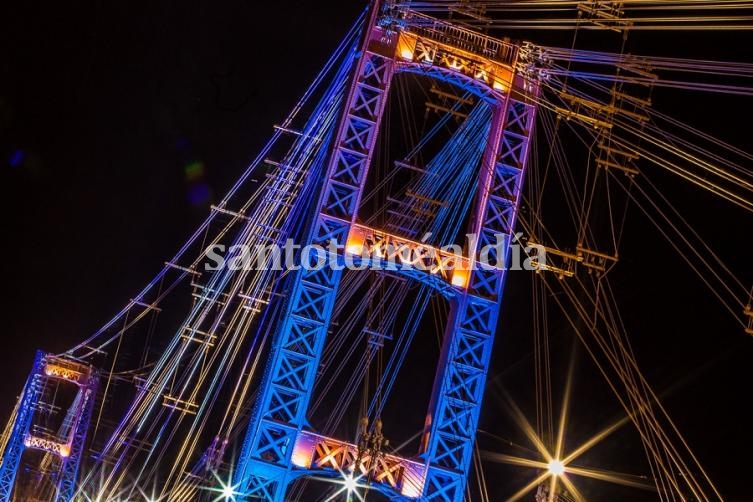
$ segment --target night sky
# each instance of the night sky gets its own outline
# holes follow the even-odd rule
[[[35,348],[59,353],[84,338],[113,315],[158,271],[257,153],[297,99],[360,11],[362,2],[246,2],[152,2],[148,4],[95,2],[18,2],[4,6],[0,28],[0,196],[3,218],[3,337],[4,377],[0,386],[0,420],[5,421],[29,371]],[[667,390],[666,406],[728,500],[748,500],[748,466],[741,463],[753,448],[750,431],[753,342],[636,210],[629,217],[621,263],[613,278],[639,363],[659,394]],[[659,175],[660,185],[746,284],[753,285],[750,261],[753,217],[677,180]],[[531,382],[529,316],[516,315],[527,299],[514,297],[504,309],[481,427],[524,443],[519,431],[499,430],[504,404],[493,389],[497,385],[520,390]],[[750,99],[664,91],[656,94],[654,107],[750,151],[749,130],[739,125],[749,119]],[[633,52],[707,59],[750,61],[751,36],[708,33],[701,35],[655,34],[635,37]],[[574,432],[585,438],[621,412],[598,379],[585,354],[579,354],[584,368],[576,381],[576,404],[573,410]],[[640,453],[637,435],[624,434],[588,458],[591,465],[630,471],[618,458],[629,445]],[[567,35],[527,33],[535,41],[568,43]],[[554,333],[554,349],[569,353],[571,336]],[[529,278],[510,278],[508,295],[525,286]]]

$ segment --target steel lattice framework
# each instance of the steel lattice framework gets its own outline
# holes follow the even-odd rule
[[[331,265],[295,269],[269,357],[234,470],[232,484],[237,499],[258,499],[282,502],[291,483],[301,477],[317,476],[368,475],[371,486],[393,499],[457,502],[463,500],[505,280],[505,266],[513,236],[538,96],[538,83],[519,62],[521,47],[430,18],[412,19],[406,12],[396,15],[374,3],[360,49],[351,69],[351,83],[342,106],[342,114],[325,164],[326,174],[320,186],[319,196],[302,225],[307,229],[301,246],[317,245],[319,249],[341,249],[335,256],[309,256],[309,260]],[[428,248],[406,236],[371,227],[359,218],[359,210],[394,76],[403,71],[449,83],[475,95],[493,110],[475,186],[468,231],[477,237],[461,255],[436,250],[425,263],[400,262],[395,273],[430,286],[450,301],[450,311],[418,455],[414,459],[362,451],[359,446],[312,431],[307,416],[347,258],[364,261],[361,251],[366,248],[390,254],[396,249]],[[55,500],[69,501],[76,495],[77,477],[96,394],[98,377],[94,368],[68,358],[39,352],[20,400],[0,464],[0,501],[12,500],[22,455],[26,449],[41,450],[58,459],[59,472],[55,477]],[[77,385],[77,394],[58,435],[35,436],[33,424],[47,383],[64,382]],[[166,393],[163,405],[178,413],[195,414],[198,405]],[[126,433],[118,428],[105,447],[126,456]],[[207,347],[212,347],[219,337],[192,328],[192,335],[208,336]]]
[[[538,450],[539,460],[500,454],[491,460],[546,471],[511,498],[539,489],[535,498],[582,499],[564,473],[651,489],[633,476],[572,466],[573,460],[629,419],[639,432],[660,499],[723,498],[639,369],[607,275],[617,263],[628,206],[635,204],[721,301],[753,335],[753,294],[701,237],[640,165],[648,162],[748,211],[753,211],[752,155],[651,108],[654,87],[752,96],[753,64],[626,54],[627,31],[638,29],[749,29],[751,2],[728,1],[729,17],[697,15],[720,7],[712,2],[568,2],[571,17],[552,18],[550,1],[511,5],[372,0],[267,143],[187,241],[154,278],[110,321],[64,354],[39,353],[0,440],[0,501],[53,500],[258,500],[282,502],[310,489],[298,480],[322,477],[344,487],[328,498],[375,490],[393,501],[461,502],[473,489],[467,486],[472,463],[484,492],[483,456],[474,446],[508,269],[520,268],[510,251],[519,236],[526,234],[528,262],[539,274],[533,285],[537,432],[509,396],[511,415]],[[558,437],[554,438],[549,325],[538,318],[549,313],[553,301],[614,392],[628,416],[570,453],[563,452],[572,370],[567,380]],[[400,394],[423,393],[429,410],[412,425],[413,409],[400,410],[415,435],[394,449],[382,432],[382,418],[395,411],[394,385],[430,310],[441,340],[433,384],[402,387]],[[474,28],[597,29],[621,33],[620,53],[552,47],[492,38]],[[574,252],[543,245],[559,241],[541,218],[542,199],[551,187],[550,172],[575,226]],[[534,123],[538,122],[548,160],[540,176],[535,169],[527,205],[531,214],[516,228]],[[361,384],[363,388],[356,440],[343,436]],[[572,150],[588,156],[582,185],[569,167]],[[316,411],[335,401],[328,418]],[[601,230],[608,229],[613,242],[602,243]],[[420,87],[430,102],[413,100]],[[419,437],[415,455],[404,449]],[[608,204],[609,221],[596,208]],[[506,12],[504,18],[486,17],[487,12]],[[621,223],[614,210],[625,202]],[[613,198],[615,189],[628,197]]]
[[[333,266],[297,271],[288,307],[268,364],[258,404],[253,414],[236,472],[235,484],[243,495],[282,501],[291,475],[293,445],[306,424],[306,415],[342,271]],[[390,46],[382,43],[380,31],[374,30],[371,37],[377,37],[360,58],[355,72],[356,76],[346,104],[347,112],[342,121],[327,172],[327,179],[317,211],[316,222],[307,244],[315,243],[325,246],[332,240],[344,242],[355,219],[358,205],[395,65],[393,59],[388,57]]]
[[[0,500],[12,500],[15,481],[24,451],[30,449],[38,450],[56,457],[59,461],[56,478],[54,498],[55,502],[72,500],[75,492],[76,482],[95,399],[98,382],[97,372],[86,365],[39,351],[36,356],[32,370],[20,398],[14,425],[7,443],[0,468]],[[41,401],[45,385],[56,382],[67,382],[77,387],[77,393],[73,403],[67,411],[63,424],[55,437],[50,437],[36,433],[32,427],[35,414],[44,412],[45,406]]]
[[[377,466],[376,486],[391,497],[456,502],[463,499],[504,283],[504,267],[474,266],[483,247],[494,247],[500,236],[506,236],[499,255],[491,259],[504,264],[512,238],[536,108],[532,102],[538,89],[533,83],[516,74],[517,47],[478,35],[471,39],[465,31],[438,22],[433,29],[410,30],[383,26],[371,21],[329,162],[325,184],[316,210],[315,223],[306,243],[327,247],[330,241],[347,242],[345,254],[358,236],[358,246],[363,244],[363,235],[376,232],[358,225],[358,208],[393,76],[400,71],[417,72],[459,85],[489,101],[494,111],[479,178],[471,232],[479,236],[463,268],[439,281],[445,294],[451,297],[451,311],[425,427],[419,461],[391,458]],[[245,442],[235,470],[234,488],[244,497],[282,502],[289,484],[298,477],[319,474],[340,475],[345,468],[363,471],[353,458],[355,446],[308,432],[307,412],[342,274],[340,266],[298,271],[264,377],[259,398],[248,427]],[[421,279],[410,266],[399,269],[412,279]]]

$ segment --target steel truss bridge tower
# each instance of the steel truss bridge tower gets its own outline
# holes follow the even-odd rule
[[[625,43],[629,30],[750,30],[753,3],[680,1],[567,2],[572,19],[551,17],[551,1],[492,6],[490,12],[513,12],[502,20],[486,17],[487,2],[402,2],[373,0],[260,151],[175,255],[109,322],[62,354],[39,353],[0,440],[0,502],[157,500],[166,502],[249,501],[285,502],[325,490],[333,501],[342,491],[398,501],[461,502],[473,491],[468,472],[478,473],[479,494],[488,491],[476,439],[508,266],[518,269],[517,237],[525,235],[527,261],[538,273],[532,282],[536,431],[509,395],[506,409],[536,450],[524,458],[501,454],[492,460],[539,471],[513,498],[584,500],[566,474],[656,491],[661,499],[723,500],[721,495],[639,367],[608,275],[617,265],[629,207],[636,206],[741,325],[753,335],[753,292],[665,195],[664,171],[753,214],[752,155],[654,108],[654,89],[753,96],[753,64],[629,54]],[[551,324],[546,318],[557,310],[564,327],[583,345],[627,415],[571,452],[565,438],[574,356],[563,392],[560,425],[554,437]],[[572,462],[629,419],[640,437],[652,479],[581,466]],[[575,29],[567,48],[496,39],[471,27],[493,30]],[[579,29],[608,31],[620,53],[580,49],[573,44]],[[534,124],[547,164],[530,172],[525,214],[519,214]],[[407,379],[403,363],[420,351],[413,364],[435,369],[433,378]],[[403,445],[389,446],[390,413],[402,418]],[[555,225],[544,224],[541,207],[567,207]],[[280,249],[292,242],[300,249],[279,268]],[[414,344],[414,335],[438,335],[434,354],[427,340]],[[729,3],[730,16],[699,15]],[[187,181],[201,175],[198,161],[186,167]],[[571,159],[575,154],[588,159],[577,170]],[[660,170],[659,186],[645,163]],[[420,90],[430,102],[414,100]]]
[[[439,275],[406,267],[399,270],[412,280],[430,283],[451,301],[451,307],[419,455],[414,459],[385,455],[376,460],[373,486],[394,500],[463,501],[505,278],[504,269],[476,266],[481,248],[495,245],[500,234],[506,237],[501,253],[507,253],[512,239],[536,108],[537,84],[519,71],[520,47],[442,22],[410,23],[411,29],[402,29],[399,18],[387,23],[376,9],[366,32],[328,165],[324,187],[312,218],[315,222],[305,243],[327,247],[330,241],[346,242],[344,252],[359,256],[368,242],[388,242],[396,248],[419,245],[404,236],[389,234],[378,228],[368,228],[360,223],[358,209],[393,77],[399,72],[412,72],[455,84],[488,102],[494,110],[477,185],[470,231],[479,238],[467,256],[446,260]],[[358,454],[358,446],[341,439],[326,437],[308,428],[307,413],[341,278],[342,271],[327,267],[297,271],[285,314],[275,341],[235,473],[234,487],[245,498],[283,502],[289,485],[298,478],[317,475],[341,476],[344,471],[365,474],[365,465],[372,461]]]
[[[7,439],[0,468],[0,500],[11,500],[22,455],[27,451],[36,451],[46,454],[49,460],[46,464],[55,474],[54,501],[59,502],[72,500],[75,492],[78,472],[84,449],[86,435],[95,401],[98,383],[98,373],[89,366],[39,351],[35,358],[33,368],[24,388],[17,407],[12,429]],[[51,387],[62,384],[72,387],[75,393],[71,406],[66,410],[64,420],[56,432],[33,426],[34,414],[48,406],[44,400]]]
[[[338,477],[350,472],[357,479],[369,471],[370,487],[395,500],[460,502],[464,497],[505,279],[505,268],[485,266],[480,261],[505,264],[513,238],[539,90],[536,75],[529,72],[524,47],[409,11],[394,12],[375,3],[365,27],[360,50],[353,63],[349,87],[331,148],[327,153],[325,178],[308,220],[306,236],[301,245],[316,244],[326,249],[330,243],[342,244],[332,266],[296,270],[260,385],[233,470],[234,499],[284,502],[289,485],[303,477]],[[460,88],[487,104],[492,113],[475,187],[467,231],[477,237],[461,256],[430,248],[433,264],[423,268],[404,263],[392,272],[435,289],[449,301],[450,309],[418,455],[409,459],[389,454],[371,455],[344,438],[327,437],[310,427],[307,415],[343,274],[342,265],[348,259],[375,265],[362,253],[376,242],[385,248],[426,252],[429,247],[397,232],[371,226],[358,215],[379,132],[384,125],[385,108],[393,79],[399,73],[413,73]],[[31,448],[48,454],[57,465],[55,501],[75,500],[77,476],[97,390],[97,371],[71,358],[40,353],[21,397],[5,442],[0,471],[0,501],[14,500],[14,486],[22,454]],[[44,388],[53,381],[77,386],[76,398],[57,434],[34,432],[34,417],[43,406]],[[165,395],[165,405],[177,413],[196,414],[196,404]],[[107,445],[113,449],[130,446],[120,428]],[[217,337],[192,328],[189,339],[194,342],[200,334],[213,344]],[[157,394],[155,381],[140,389],[141,397]],[[152,305],[132,300],[132,304],[155,310]],[[485,248],[491,255],[480,256]]]

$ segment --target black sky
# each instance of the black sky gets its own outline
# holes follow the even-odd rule
[[[27,375],[35,348],[62,352],[105,322],[154,275],[205,215],[208,202],[228,189],[299,97],[362,7],[361,2],[244,2],[15,2],[0,14],[0,190],[3,219],[2,300],[4,376],[0,385],[0,420],[5,420]],[[614,277],[639,360],[658,392],[686,380],[667,397],[668,408],[730,500],[749,500],[746,465],[739,463],[753,447],[749,428],[753,415],[749,405],[753,343],[637,212],[629,221],[623,260]],[[668,180],[662,185],[744,280],[753,281],[750,265],[752,218],[682,183]],[[749,99],[658,92],[655,106],[749,151]],[[688,36],[672,34],[636,36],[633,51],[698,58],[750,61],[750,37],[714,33]],[[528,318],[516,318],[508,307],[496,351],[493,372],[508,387],[527,380],[531,373],[506,369],[526,356],[531,344],[526,334]],[[586,383],[579,384],[583,398],[574,416],[582,418],[584,436],[618,407],[594,417],[588,399],[606,399]],[[186,165],[202,163],[207,195],[186,180]],[[483,427],[493,429],[503,405],[492,396],[485,406]],[[547,43],[555,37],[541,34]]]

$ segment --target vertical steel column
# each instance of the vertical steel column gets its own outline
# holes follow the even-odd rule
[[[257,498],[277,502],[282,502],[290,482],[291,456],[296,437],[307,423],[306,416],[342,272],[328,265],[314,270],[297,270],[281,326],[274,342],[256,405],[249,424],[244,444],[235,471],[233,483],[241,498]],[[316,221],[305,245],[314,244],[324,247],[332,240],[344,246],[350,228],[355,220],[361,194],[381,121],[394,68],[394,41],[385,39],[381,28],[370,26],[364,49],[359,59],[332,154],[328,165],[327,176],[316,212]]]
[[[496,327],[505,275],[504,267],[489,269],[477,264],[473,269],[468,291],[457,298],[452,307],[427,420],[422,452],[428,466],[422,501],[462,502],[464,495]],[[500,104],[495,112],[485,159],[490,161],[482,169],[476,221],[472,229],[478,236],[477,249],[473,251],[475,261],[479,261],[481,249],[491,249],[489,259],[506,265],[519,203],[524,172],[535,115],[535,107],[511,96],[505,104]],[[494,250],[498,235],[503,236],[503,245],[498,253]]]
[[[11,500],[16,476],[25,447],[24,440],[29,430],[35,408],[38,403],[41,392],[41,384],[44,353],[37,350],[31,374],[27,380],[22,394],[20,398],[15,420],[4,450],[0,467],[0,501],[7,502]]]
[[[65,502],[72,501],[76,492],[76,485],[80,466],[84,451],[85,442],[93,411],[97,393],[98,383],[98,374],[92,371],[88,376],[86,382],[82,382],[78,398],[78,409],[71,414],[72,440],[71,449],[68,457],[63,459],[63,463],[56,490],[55,502]]]

